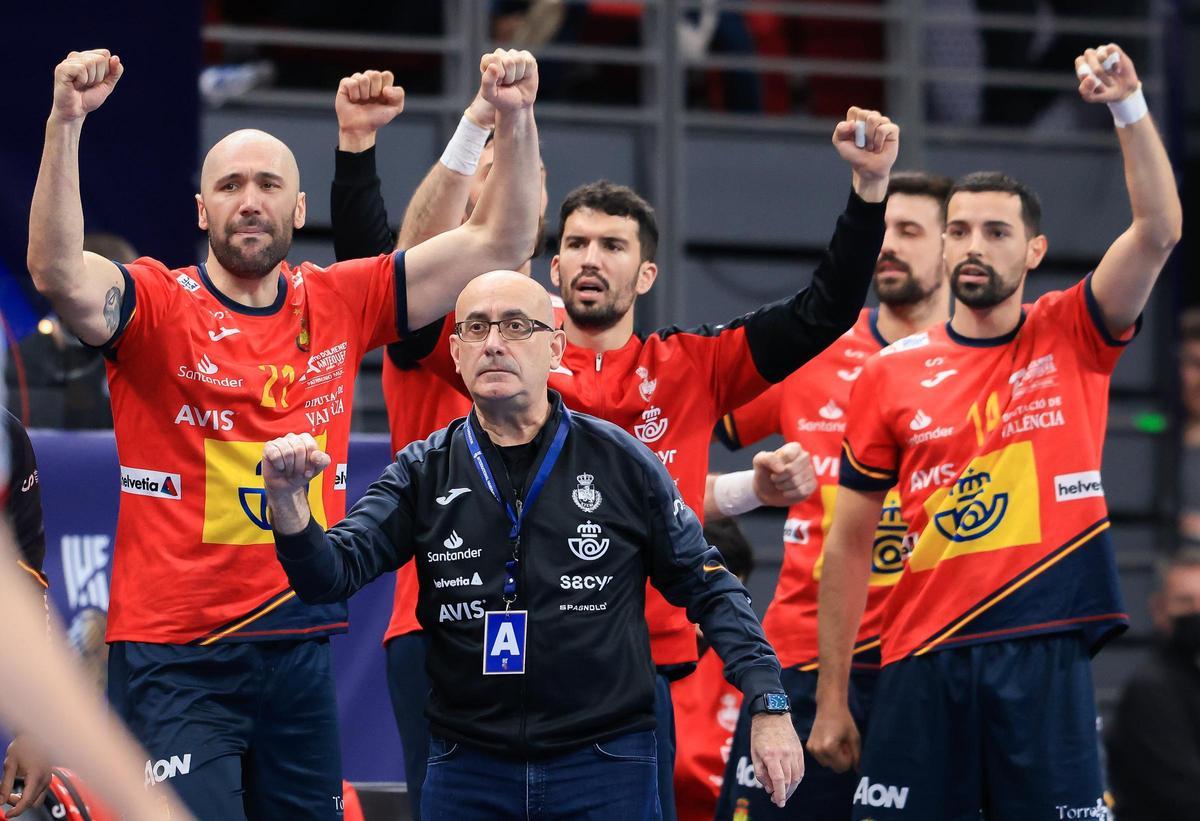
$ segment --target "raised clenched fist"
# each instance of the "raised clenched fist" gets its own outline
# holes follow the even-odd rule
[[[832,139],[834,146],[841,157],[850,164],[855,175],[866,181],[887,179],[898,155],[900,127],[878,111],[850,107],[846,116],[835,128]]]
[[[329,466],[331,460],[309,433],[291,434],[270,441],[265,444],[262,462],[262,471],[264,486],[269,496],[274,493],[285,493],[306,487],[309,481]]]
[[[531,107],[535,101],[538,85],[537,63],[532,54],[523,50],[498,49],[482,56],[480,64],[481,82],[480,95],[500,112],[511,112]]]
[[[1085,101],[1093,103],[1113,103],[1121,101],[1137,90],[1140,83],[1132,60],[1116,43],[1090,48],[1075,58],[1075,69],[1079,82],[1079,93]]]
[[[112,91],[124,70],[119,57],[110,53],[107,49],[95,49],[81,52],[72,51],[55,69],[52,116],[67,121],[81,120],[89,113],[102,105]]]
[[[394,74],[390,71],[369,70],[356,73],[340,81],[335,101],[335,108],[340,132],[363,135],[372,134],[387,124],[397,115],[403,111],[405,96],[403,88],[394,84]]]

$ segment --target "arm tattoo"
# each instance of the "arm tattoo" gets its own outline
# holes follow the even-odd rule
[[[117,286],[113,286],[106,294],[103,312],[104,317],[107,328],[110,334],[115,333],[119,325],[121,308],[121,289]]]

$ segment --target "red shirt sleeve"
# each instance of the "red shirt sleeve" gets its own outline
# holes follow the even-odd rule
[[[403,250],[394,253],[336,263],[323,270],[336,284],[336,292],[350,307],[353,313],[360,317],[361,343],[365,351],[396,341],[408,332],[405,268]]]
[[[1111,373],[1125,348],[1136,336],[1140,329],[1142,321],[1140,315],[1134,325],[1115,338],[1108,330],[1093,292],[1091,273],[1080,282],[1064,291],[1047,294],[1037,301],[1035,310],[1045,311],[1047,324],[1069,338],[1075,349],[1079,352],[1080,363],[1101,373]]]
[[[729,447],[736,449],[747,447],[769,436],[780,433],[780,417],[783,386],[786,382],[773,385],[766,391],[748,403],[726,414],[722,419],[722,438]]]
[[[867,361],[862,374],[852,388],[839,475],[839,484],[861,491],[886,491],[896,484],[899,466],[900,448],[882,412],[879,397],[888,395],[880,385],[885,367],[891,364],[888,357],[876,355]]]
[[[118,363],[137,357],[140,350],[149,341],[153,345],[159,329],[168,322],[183,289],[200,286],[187,272],[176,272],[176,277],[159,261],[144,257],[126,265],[117,264],[125,278],[125,291],[118,328],[113,337],[102,349],[111,356],[114,352]]]

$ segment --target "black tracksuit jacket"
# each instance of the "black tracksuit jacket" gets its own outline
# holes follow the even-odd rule
[[[313,522],[298,535],[276,535],[277,554],[297,594],[309,603],[341,601],[378,576],[414,558],[420,583],[417,615],[429,639],[427,665],[432,691],[426,710],[434,733],[507,756],[528,759],[553,755],[654,725],[654,671],[643,610],[647,577],[673,605],[683,606],[725,663],[725,675],[750,699],[765,691],[781,691],[778,662],[738,580],[724,568],[719,552],[706,544],[697,516],[684,504],[663,464],[650,450],[617,426],[581,413],[571,413],[565,444],[540,494],[525,514],[519,546],[517,609],[529,611],[524,675],[483,676],[483,611],[501,610],[505,563],[512,555],[509,519],[475,468],[461,427],[471,423],[502,495],[516,506],[502,458],[472,415],[404,449],[343,520],[325,533]],[[550,391],[552,413],[541,434],[529,482],[544,459],[564,410],[559,395]]]

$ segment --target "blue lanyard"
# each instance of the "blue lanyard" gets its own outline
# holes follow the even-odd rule
[[[472,429],[470,417],[463,426],[465,438],[475,467],[493,497],[502,507],[510,523],[509,539],[513,549],[512,558],[505,563],[506,575],[503,597],[507,609],[516,601],[520,535],[523,521],[542,490],[563,448],[570,424],[570,412],[563,406],[560,420],[552,441],[527,493],[523,504],[519,499],[516,510],[502,497],[478,440]]]

